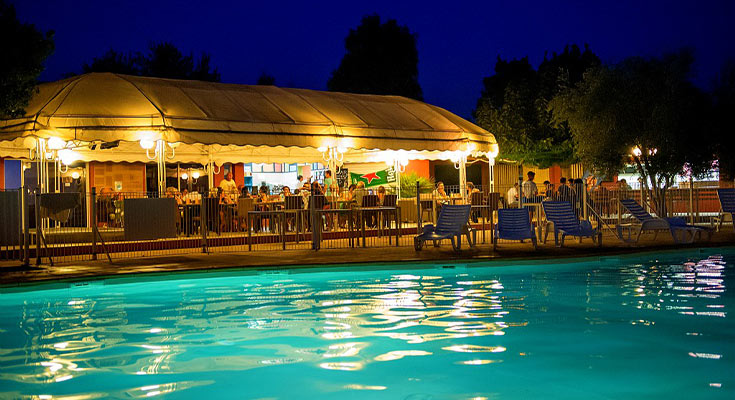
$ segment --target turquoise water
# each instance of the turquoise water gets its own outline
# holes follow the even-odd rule
[[[735,251],[692,252],[549,265],[424,267],[408,268],[397,265],[394,270],[307,272],[252,275],[219,274],[183,275],[178,279],[130,283],[113,280],[60,289],[0,294],[0,398],[72,399],[117,398],[222,399],[621,399],[735,399],[735,321],[732,317]]]

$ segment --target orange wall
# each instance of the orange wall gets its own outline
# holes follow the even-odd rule
[[[430,162],[427,160],[410,160],[408,164],[405,169],[405,173],[415,172],[418,176],[429,178],[430,176]]]
[[[232,164],[233,175],[233,179],[236,183],[238,186],[243,185],[244,185],[244,164],[242,163]]]

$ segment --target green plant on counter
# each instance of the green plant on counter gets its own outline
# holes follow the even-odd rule
[[[416,185],[419,181],[421,193],[429,193],[433,191],[434,187],[434,183],[433,179],[420,176],[414,172],[403,174],[400,177],[401,193],[401,198],[416,198]]]

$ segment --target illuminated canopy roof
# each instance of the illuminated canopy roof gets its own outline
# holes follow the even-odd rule
[[[497,154],[497,145],[494,136],[485,130],[441,108],[403,97],[353,94],[296,89],[141,77],[109,73],[90,73],[51,83],[41,84],[26,109],[26,115],[17,119],[0,120],[0,156],[7,155],[11,149],[29,148],[28,138],[55,136],[65,140],[86,144],[121,141],[120,150],[134,149],[133,144],[143,138],[179,144],[180,154],[199,154],[206,148],[241,156],[249,155],[275,159],[280,155],[307,156],[317,154],[316,149],[325,146],[338,146],[351,149],[350,153],[368,153],[380,150],[410,150],[424,158],[445,158],[443,154],[456,151],[469,151],[476,155]],[[114,160],[122,155],[103,155],[98,156],[84,155],[85,159]]]

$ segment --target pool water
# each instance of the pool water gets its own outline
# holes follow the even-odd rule
[[[624,399],[735,399],[735,321],[732,317],[735,251],[716,249],[563,263],[505,266],[501,263],[410,267],[397,265],[391,270],[306,270],[244,275],[231,272],[172,276],[156,281],[109,280],[54,289],[20,292],[0,291],[0,398],[71,399],[120,398],[221,399]]]

